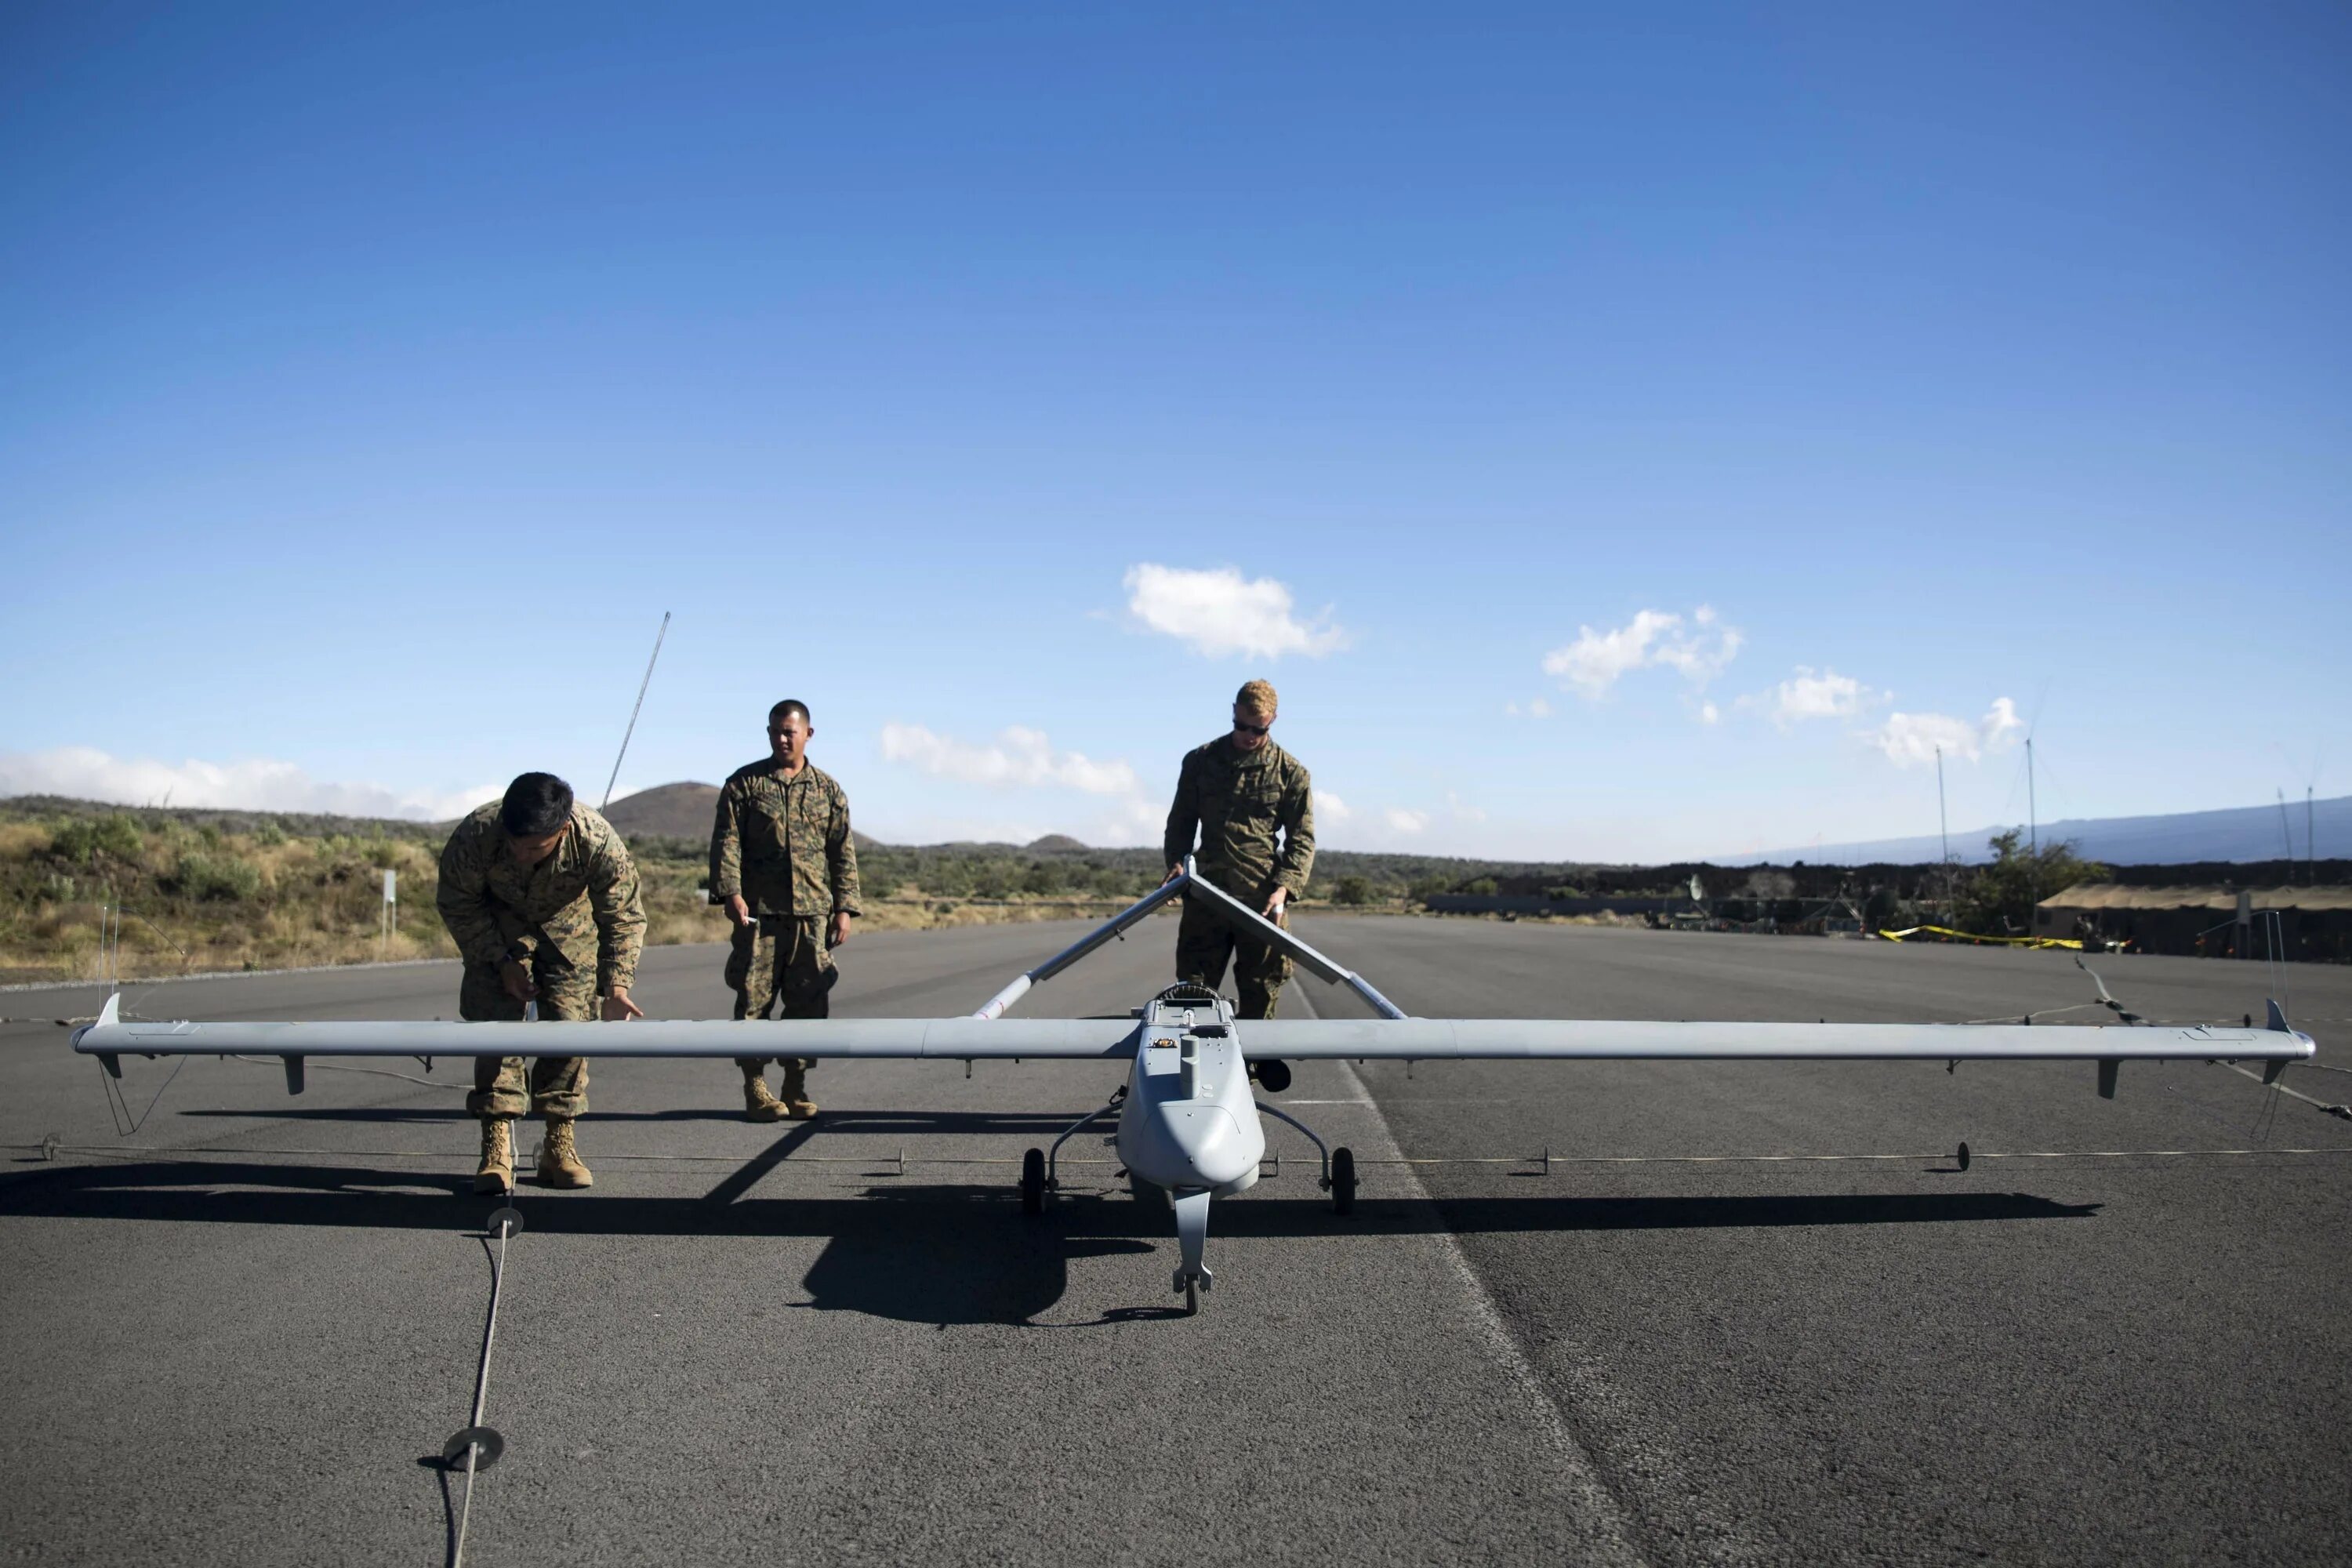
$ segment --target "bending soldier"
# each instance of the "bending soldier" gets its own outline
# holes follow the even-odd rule
[[[501,802],[483,805],[460,822],[441,854],[436,907],[465,962],[459,1001],[460,1017],[471,1021],[520,1021],[534,1000],[541,1020],[617,1021],[644,1016],[628,995],[646,930],[638,877],[621,838],[597,812],[575,802],[570,785],[551,773],[528,772],[513,781]],[[587,1075],[584,1058],[538,1058],[526,1079],[521,1057],[478,1057],[467,1111],[482,1119],[482,1148],[475,1191],[500,1194],[513,1186],[511,1121],[528,1109],[546,1117],[547,1132],[536,1170],[541,1183],[558,1187],[589,1187],[593,1177],[578,1155],[572,1123],[586,1109]]]
[[[1178,876],[1198,834],[1196,874],[1285,926],[1286,904],[1306,887],[1313,860],[1314,837],[1308,771],[1268,736],[1276,713],[1276,694],[1268,682],[1252,679],[1236,693],[1232,731],[1185,755],[1166,826],[1164,847],[1171,879]],[[1273,1018],[1292,963],[1281,951],[1234,930],[1211,906],[1186,897],[1177,939],[1177,977],[1214,988],[1222,983],[1229,959],[1234,964],[1240,1018]]]
[[[779,995],[783,1018],[822,1018],[829,1016],[829,992],[837,976],[829,950],[848,942],[858,908],[858,881],[847,798],[835,780],[805,760],[814,730],[805,704],[789,699],[772,709],[767,725],[771,756],[736,770],[719,792],[710,848],[709,898],[726,909],[735,926],[725,980],[735,994],[734,1018],[765,1018]],[[807,1058],[781,1058],[782,1099],[770,1090],[764,1078],[765,1058],[737,1058],[743,1076],[746,1121],[806,1120],[818,1111],[806,1089]]]

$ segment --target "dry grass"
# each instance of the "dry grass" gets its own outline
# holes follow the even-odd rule
[[[125,910],[114,973],[142,977],[453,958],[457,953],[434,909],[439,842],[423,830],[292,834],[272,822],[236,831],[148,814],[51,815],[0,821],[0,983],[98,979],[110,971],[101,934],[108,905]],[[924,894],[912,878],[897,879],[898,895],[868,898],[860,924],[865,931],[916,930],[1109,917],[1131,901],[1116,889],[986,897]],[[724,942],[730,924],[705,896],[701,848],[685,842],[651,841],[637,850],[651,945]],[[397,876],[396,927],[381,935],[383,872]],[[1377,904],[1349,912],[1384,912]]]

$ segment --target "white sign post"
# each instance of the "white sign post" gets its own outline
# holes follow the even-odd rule
[[[380,913],[380,962],[388,961],[389,939],[396,926],[396,871],[387,868],[383,873],[383,905]]]

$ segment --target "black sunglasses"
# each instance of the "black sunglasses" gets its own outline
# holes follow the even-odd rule
[[[1236,720],[1234,724],[1236,731],[1257,735],[1265,735],[1270,731],[1271,723],[1254,725]]]

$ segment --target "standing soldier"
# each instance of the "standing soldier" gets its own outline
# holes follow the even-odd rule
[[[1308,771],[1268,736],[1276,713],[1276,695],[1269,682],[1251,679],[1236,693],[1232,731],[1193,750],[1183,760],[1163,842],[1171,880],[1180,874],[1198,832],[1197,875],[1284,925],[1286,904],[1307,886],[1315,850]],[[1187,896],[1177,938],[1177,977],[1216,988],[1232,959],[1242,1019],[1272,1019],[1292,963],[1280,950],[1233,929],[1213,909]]]
[[[646,926],[637,875],[622,839],[597,812],[575,802],[569,784],[548,773],[526,773],[514,780],[501,801],[480,807],[460,822],[441,855],[436,906],[466,963],[459,998],[460,1016],[470,1021],[520,1021],[533,1000],[542,1020],[618,1021],[644,1016],[629,996]],[[521,1057],[478,1057],[467,1110],[483,1121],[482,1152],[474,1187],[478,1194],[507,1194],[513,1182],[511,1121],[528,1109],[545,1116],[547,1131],[536,1170],[541,1183],[558,1187],[587,1188],[593,1178],[577,1153],[572,1123],[585,1110],[588,1077],[583,1058],[538,1058],[526,1081]]]
[[[814,730],[806,705],[789,699],[773,706],[767,721],[771,756],[736,770],[719,792],[710,848],[709,898],[726,909],[736,928],[725,975],[735,994],[734,1018],[764,1018],[780,994],[783,1018],[823,1018],[829,1015],[828,993],[836,977],[828,949],[847,942],[858,907],[858,881],[847,798],[835,780],[805,760]],[[768,1089],[762,1057],[740,1058],[748,1121],[807,1120],[817,1113],[804,1086],[809,1059],[782,1058],[782,1099]]]

